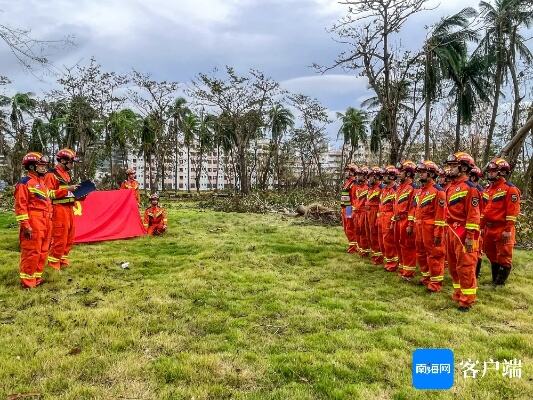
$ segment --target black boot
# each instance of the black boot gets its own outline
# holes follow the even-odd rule
[[[477,262],[476,271],[476,279],[479,279],[481,268],[482,263],[482,259],[480,257]]]
[[[497,280],[499,273],[500,265],[495,263],[491,263],[492,281],[493,284],[496,285]]]
[[[511,271],[511,267],[505,267],[500,265],[499,271],[496,282],[496,285],[505,285],[506,281],[507,280],[509,276]]]

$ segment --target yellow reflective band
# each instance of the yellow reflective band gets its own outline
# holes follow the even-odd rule
[[[450,202],[457,199],[464,197],[468,194],[468,191],[463,191],[453,194],[448,200],[448,202]]]
[[[459,289],[461,288],[459,283],[453,283],[453,288],[455,289]]]
[[[429,272],[423,272],[421,273],[423,277],[427,277],[431,275],[430,274]]]
[[[350,247],[351,246],[354,246],[358,244],[355,242],[349,242]]]
[[[443,281],[444,280],[444,276],[442,275],[438,276],[435,276],[430,278],[430,281],[437,282]]]
[[[403,268],[404,270],[411,271],[416,271],[416,267],[414,266],[405,266],[404,264]]]
[[[54,200],[51,202],[54,204],[61,204],[72,203],[76,201],[77,200],[73,197],[68,197],[70,198],[65,198]]]
[[[16,220],[19,221],[27,220],[29,219],[29,215],[27,214],[19,214],[21,215],[16,215]]]
[[[436,197],[436,194],[431,194],[425,197],[424,197],[420,203],[421,207],[422,206],[428,203]]]
[[[390,200],[392,200],[396,198],[395,194],[390,194],[392,195],[389,195],[382,199],[382,203],[384,203]]]
[[[461,292],[465,295],[475,295],[477,291],[477,288],[472,288],[470,289],[461,289]]]
[[[410,193],[411,192],[406,192],[408,193],[405,193],[399,196],[397,200],[398,202],[405,199],[409,197]]]
[[[60,259],[50,256],[48,256],[48,261],[51,262],[59,262],[60,260]]]
[[[415,217],[413,216],[408,216],[408,221],[415,221]]]
[[[495,199],[497,199],[506,195],[507,193],[507,191],[502,191],[504,192],[498,192],[492,197],[493,201]]]
[[[361,198],[367,195],[368,191],[369,190],[366,190],[358,194],[358,197]]]
[[[33,187],[29,187],[28,189],[30,193],[38,194],[46,198],[48,197],[47,193],[44,192],[38,189]]]
[[[465,228],[471,230],[475,230],[479,231],[479,226],[478,224],[468,223],[465,226]]]
[[[435,220],[434,223],[435,226],[443,227],[447,226],[446,225],[445,221],[439,220]]]
[[[68,259],[68,256],[65,255],[60,258],[62,259]]]
[[[68,185],[61,185],[60,184],[59,189],[67,189],[68,187]]]
[[[490,197],[488,193],[484,192],[486,193],[482,193],[484,194],[482,195],[484,199],[489,200]]]
[[[368,196],[369,201],[370,200],[373,199],[373,198],[378,196],[379,194],[379,192],[374,192],[372,193]]]
[[[43,277],[42,276],[42,272],[36,272],[35,274],[34,272],[34,277],[39,278]]]
[[[517,217],[513,216],[506,216],[506,220],[509,221],[516,221],[517,219]]]
[[[23,273],[20,273],[19,276],[22,279],[34,279],[34,276],[32,275],[27,274]]]

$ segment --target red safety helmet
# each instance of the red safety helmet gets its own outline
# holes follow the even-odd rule
[[[396,168],[400,171],[410,172],[414,174],[417,166],[416,165],[413,161],[409,160],[405,160],[399,163],[398,163]]]
[[[474,168],[475,166],[475,162],[472,156],[465,152],[457,152],[455,153],[450,155],[447,160],[445,164],[457,164],[457,163],[465,165],[469,167],[470,168]]]
[[[416,167],[416,171],[419,172],[432,172],[438,175],[444,175],[444,170],[443,170],[437,166],[437,164],[432,161],[426,160],[424,161],[419,163]]]
[[[370,172],[370,169],[365,165],[359,168],[359,173],[363,175],[368,176]]]
[[[483,173],[479,167],[475,166],[471,169],[470,174],[471,175],[478,177],[476,178],[481,178],[483,177]]]
[[[397,168],[392,165],[390,165],[384,168],[385,172],[384,173],[388,175],[392,175],[397,176],[399,172]]]
[[[128,168],[126,171],[126,175],[135,175],[135,171],[131,168]]]
[[[26,168],[27,168],[31,165],[48,165],[49,163],[49,158],[45,155],[43,155],[39,152],[31,152],[27,154],[22,158],[22,165]]]
[[[496,170],[502,172],[509,172],[511,169],[510,165],[505,159],[501,158],[493,158],[495,159],[491,160],[487,166],[487,171],[492,171]]]
[[[383,173],[382,169],[381,168],[377,166],[374,166],[370,168],[369,175],[378,176],[382,175]]]
[[[73,162],[79,162],[79,158],[76,156],[76,152],[73,150],[68,148],[64,148],[64,149],[59,150],[56,155],[56,158],[59,162],[59,160],[66,159]]]
[[[150,195],[149,199],[152,200],[159,200],[160,197],[159,196],[157,193],[154,193]]]

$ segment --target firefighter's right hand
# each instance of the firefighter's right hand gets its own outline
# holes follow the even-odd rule
[[[435,237],[434,238],[434,246],[440,246],[442,242],[442,238],[437,236]]]
[[[409,225],[408,227],[407,225],[406,232],[408,236],[412,236],[413,234],[413,227]]]
[[[24,227],[22,232],[25,239],[30,240],[31,240],[32,236],[32,228],[30,227]]]
[[[474,248],[474,243],[473,239],[467,237],[465,240],[465,248],[467,253],[472,253]]]
[[[80,185],[71,185],[67,187],[67,190],[70,192],[74,192],[79,186]]]

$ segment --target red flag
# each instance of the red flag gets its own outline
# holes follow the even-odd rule
[[[103,241],[143,236],[145,232],[133,190],[113,190],[111,191],[96,191],[89,194],[84,201],[77,201],[74,207],[75,237],[75,243],[81,243]]]

